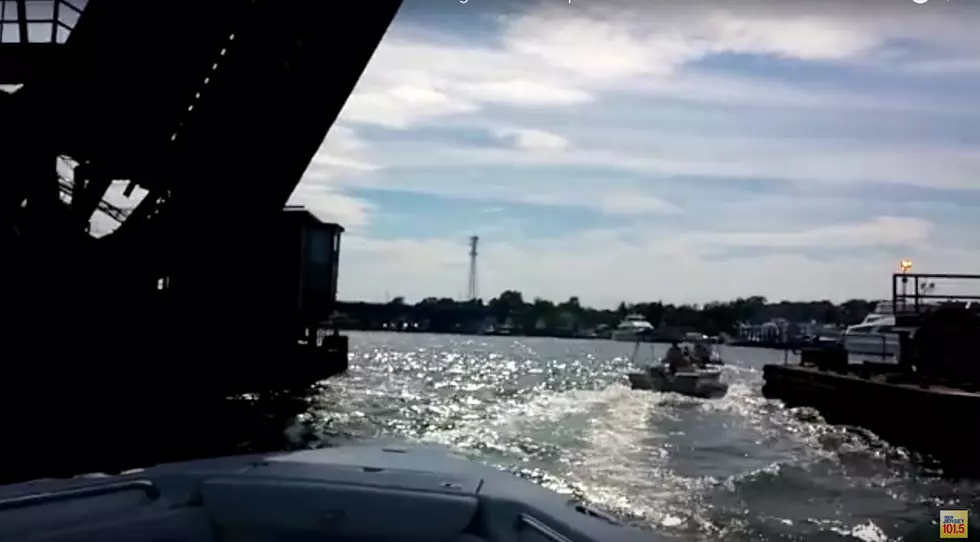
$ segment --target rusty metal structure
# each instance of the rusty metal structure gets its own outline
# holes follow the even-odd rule
[[[0,244],[4,363],[0,410],[5,430],[23,444],[3,453],[27,461],[37,448],[55,441],[76,443],[72,468],[103,468],[202,453],[234,424],[224,399],[246,393],[274,397],[317,380],[317,359],[297,350],[297,339],[319,315],[299,313],[281,300],[296,293],[275,281],[273,250],[288,219],[283,207],[344,104],[399,7],[400,0],[345,4],[342,11],[329,2],[310,0],[208,0],[191,4],[111,0],[3,0],[0,4],[0,84],[17,86],[0,92]],[[56,437],[36,418],[61,411]],[[176,436],[201,442],[194,448],[174,442]],[[163,426],[173,425],[170,436],[159,436]]]

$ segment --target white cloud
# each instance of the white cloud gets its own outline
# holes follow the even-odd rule
[[[515,148],[525,151],[536,152],[561,151],[567,149],[571,143],[562,136],[547,131],[534,129],[501,129],[496,132],[497,136],[511,141]]]
[[[403,84],[389,89],[384,92],[359,92],[350,97],[343,111],[343,117],[346,121],[371,123],[393,128],[404,129],[422,119],[471,112],[479,109],[475,104],[464,99],[453,97],[431,86]]]
[[[563,5],[540,2],[521,13],[502,16],[500,46],[480,46],[448,38],[436,41],[432,29],[425,33],[405,31],[398,20],[392,35],[383,42],[343,113],[346,120],[402,128],[428,120],[472,112],[487,104],[506,103],[517,106],[568,106],[592,101],[603,89],[620,88],[644,79],[649,86],[678,75],[690,63],[717,53],[767,54],[802,60],[860,62],[870,55],[897,65],[906,59],[885,53],[885,46],[895,40],[920,40],[944,46],[950,51],[976,51],[971,26],[976,20],[974,10],[925,10],[878,3],[874,7],[834,1],[819,9],[804,3],[740,2],[736,8],[729,3],[657,3],[655,8],[638,10],[636,3]],[[722,88],[704,80],[699,90],[718,92]],[[683,95],[692,85],[677,89]]]
[[[877,217],[872,220],[858,223],[823,226],[800,231],[768,232],[752,232],[748,233],[730,232],[699,233],[680,236],[680,243],[686,246],[725,247],[783,248],[801,249],[810,248],[844,248],[865,247],[869,248],[914,246],[928,241],[934,228],[933,224],[923,219],[914,217]]]
[[[590,94],[582,90],[567,88],[548,82],[516,79],[509,80],[461,83],[455,88],[459,93],[471,100],[491,104],[503,103],[524,106],[568,106],[591,102],[594,98]]]
[[[852,19],[797,13],[787,17],[753,15],[730,7],[728,12],[717,12],[708,17],[705,22],[706,33],[715,37],[709,40],[711,52],[760,53],[804,60],[842,60],[869,51],[881,43],[882,37],[867,32]]]
[[[367,201],[345,195],[328,186],[306,185],[300,185],[290,198],[289,205],[303,205],[322,221],[338,223],[347,229],[355,231],[365,227],[369,224],[370,212],[376,208]]]
[[[511,18],[503,34],[505,46],[509,52],[540,58],[546,65],[561,68],[593,80],[607,81],[642,75],[670,75],[685,64],[715,53],[744,53],[771,54],[805,60],[836,60],[849,58],[876,47],[885,36],[872,34],[851,18],[796,12],[753,11],[749,6],[709,6],[699,3],[688,5],[687,9],[666,9],[637,15],[631,10],[609,6],[574,9],[547,4],[527,14]]]
[[[557,68],[592,79],[615,79],[646,73],[671,72],[673,68],[694,56],[694,48],[682,38],[658,35],[640,39],[633,35],[628,26],[574,14],[570,16],[570,10],[546,8],[540,11],[511,18],[502,35],[506,50],[512,54],[539,59],[552,69]]]
[[[523,166],[609,167],[659,177],[680,176],[785,180],[802,183],[844,183],[883,182],[958,188],[977,188],[978,149],[965,144],[959,148],[878,142],[870,135],[857,145],[851,140],[785,134],[774,118],[760,117],[759,109],[780,106],[783,131],[804,130],[810,125],[824,128],[876,110],[882,114],[862,127],[868,132],[895,133],[891,126],[910,111],[933,111],[953,119],[978,116],[978,111],[897,91],[883,95],[734,76],[689,71],[685,64],[719,52],[765,53],[806,60],[846,60],[859,63],[893,39],[918,39],[963,49],[971,43],[968,38],[949,38],[950,25],[964,26],[963,19],[976,20],[953,12],[831,2],[819,9],[804,5],[749,2],[733,8],[728,4],[677,3],[646,10],[631,2],[561,6],[546,4],[503,17],[499,44],[482,46],[434,31],[412,32],[399,24],[381,46],[342,115],[343,120],[403,129],[438,121],[442,127],[478,128],[509,136],[520,150],[550,150],[532,153],[469,146],[460,142],[400,142],[377,149],[377,159],[393,169]],[[636,114],[655,113],[659,121],[670,114],[656,99],[690,100],[731,107],[722,114],[712,110],[701,115],[707,128],[695,133],[678,133],[675,126],[630,121],[630,111],[622,111],[626,118],[592,122],[597,111],[615,110],[615,104],[599,99],[613,89],[647,97],[647,105]],[[422,174],[404,180],[401,189],[478,197],[481,190],[495,200],[500,196],[475,184],[438,188]],[[566,185],[542,180],[510,187],[515,193],[532,190],[534,202],[565,201]],[[479,114],[487,105],[507,103],[521,111],[495,111],[495,118]],[[638,193],[609,177],[608,190]],[[587,199],[601,209],[602,193]],[[531,123],[525,116],[531,110],[541,119]],[[575,143],[575,152],[556,152],[569,146]],[[801,117],[799,109],[814,110]],[[768,121],[768,131],[758,127]]]
[[[375,207],[368,202],[345,195],[340,192],[342,185],[350,182],[365,174],[379,170],[380,166],[369,161],[365,156],[365,146],[352,129],[342,125],[335,125],[330,131],[303,178],[289,200],[289,204],[305,206],[320,219],[329,222],[338,222],[346,228],[354,230],[368,226],[369,214]]]
[[[317,179],[326,179],[332,177],[341,172],[348,174],[350,170],[363,171],[375,171],[380,169],[380,165],[370,162],[366,156],[367,152],[366,144],[356,135],[354,130],[346,126],[339,124],[332,127],[323,144],[314,157],[310,169],[306,174]]]
[[[422,31],[401,19],[377,52],[340,117],[347,127],[332,131],[297,195],[356,229],[345,241],[340,293],[346,298],[381,300],[385,290],[408,297],[460,295],[466,285],[466,238],[474,224],[445,226],[445,236],[426,239],[382,239],[370,236],[371,204],[342,194],[344,186],[366,186],[483,200],[492,208],[518,203],[592,209],[631,227],[570,232],[556,237],[526,238],[519,221],[488,215],[480,266],[481,290],[488,296],[511,287],[552,299],[578,295],[588,302],[609,306],[621,300],[654,299],[700,301],[761,293],[774,298],[887,296],[896,253],[914,259],[923,272],[980,270],[980,253],[947,245],[955,235],[911,211],[827,224],[827,209],[818,213],[821,224],[804,223],[806,200],[782,197],[767,205],[733,204],[747,215],[704,216],[698,231],[662,230],[665,220],[691,220],[690,199],[662,193],[643,180],[683,178],[782,180],[804,186],[864,183],[899,183],[921,187],[980,188],[980,151],[967,135],[957,144],[947,143],[980,112],[962,99],[935,99],[915,85],[874,89],[824,86],[802,77],[782,81],[712,70],[693,63],[719,53],[767,55],[886,77],[974,72],[980,43],[975,10],[933,2],[928,8],[908,2],[739,3],[659,2],[650,8],[632,0],[618,4],[586,2],[535,7],[502,17],[499,40],[479,42],[450,27]],[[486,133],[509,141],[513,148],[480,146],[446,134],[413,138],[410,130],[422,127]],[[351,129],[365,123],[406,132],[391,137],[377,136],[365,146]],[[921,45],[930,58],[909,54],[904,44]],[[819,258],[835,249],[850,249],[851,257]],[[382,177],[394,181],[389,187],[377,184]]]
[[[683,71],[668,78],[649,78],[625,82],[621,88],[651,100],[660,98],[715,105],[780,108],[784,112],[819,113],[823,111],[846,112],[850,111],[906,113],[910,111],[952,115],[961,115],[971,111],[946,100],[924,100],[921,95],[903,95],[903,88],[893,88],[889,94],[870,93],[822,87],[817,85],[808,86],[792,80],[761,80],[734,73],[717,74],[701,71]],[[965,61],[958,63],[938,61],[905,64],[901,69],[907,72],[927,72],[931,69],[936,73],[966,72],[975,68]],[[974,61],[980,68],[980,58]]]
[[[682,211],[678,206],[657,198],[645,195],[622,193],[610,193],[600,198],[600,207],[606,213],[614,215],[640,215],[670,213],[676,213]]]
[[[926,76],[956,74],[973,74],[980,73],[980,59],[976,58],[955,58],[945,58],[937,60],[932,59],[928,60],[907,63],[903,68],[908,72]]]
[[[600,210],[608,207],[607,198],[621,199],[618,193],[624,192],[635,196],[660,199],[652,189],[629,179],[630,175],[642,175],[660,179],[687,177],[683,182],[696,184],[698,178],[719,180],[734,179],[792,182],[804,187],[809,185],[829,187],[868,183],[891,183],[927,188],[980,189],[980,149],[965,146],[959,149],[915,145],[851,148],[846,142],[814,141],[811,147],[790,141],[707,138],[687,141],[681,137],[661,140],[651,134],[646,147],[624,141],[618,150],[583,148],[586,142],[569,151],[528,152],[522,149],[492,148],[441,143],[402,143],[378,146],[377,152],[384,157],[386,167],[393,172],[410,170],[417,173],[398,177],[397,189],[431,194],[501,201],[582,205]],[[569,172],[579,168],[607,168],[608,172],[573,182],[562,177],[562,170],[543,170],[560,167]],[[508,168],[516,171],[487,182],[470,181],[473,172],[487,168]],[[610,144],[621,135],[607,134]],[[591,137],[602,137],[606,132],[598,132]]]

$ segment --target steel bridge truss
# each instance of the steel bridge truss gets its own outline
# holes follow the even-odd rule
[[[281,215],[282,209],[342,107],[399,6],[399,0],[387,0],[343,8],[341,22],[330,3],[313,0],[210,0],[186,9],[183,4],[110,0],[0,0],[0,85],[21,85],[14,92],[0,92],[0,248],[16,265],[6,270],[11,312],[33,313],[14,336],[35,337],[52,317],[37,306],[59,306],[66,318],[83,320],[106,295],[121,295],[133,303],[128,314],[119,314],[116,306],[99,316],[118,329],[156,325],[177,326],[180,336],[220,335],[233,327],[231,314],[268,320],[261,302],[241,296],[265,279],[247,260],[253,243]],[[119,225],[109,234],[90,225],[99,214]],[[78,333],[83,342],[101,342],[102,328]],[[60,277],[68,268],[77,275],[69,288]],[[161,297],[158,284],[167,284],[168,295]],[[358,32],[338,31],[355,25]]]

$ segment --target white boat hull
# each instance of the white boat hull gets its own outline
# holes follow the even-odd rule
[[[610,331],[610,339],[617,341],[630,342],[644,342],[649,340],[655,334],[655,328],[641,315],[633,313],[628,315],[614,328]]]
[[[708,358],[703,361],[704,364],[718,366],[725,365],[725,363],[717,351],[712,350]]]
[[[651,332],[641,332],[629,330],[614,330],[610,336],[611,340],[622,342],[648,342],[653,338]]]
[[[671,375],[666,374],[661,367],[654,367],[646,371],[629,373],[628,377],[633,389],[649,390],[663,392],[672,392],[690,396],[706,398],[720,398],[726,396],[729,385],[720,381],[720,369],[704,369],[682,372]]]
[[[496,469],[479,465],[441,450],[424,447],[384,447],[380,445],[360,445],[268,456],[254,455],[164,465],[120,476],[63,480],[44,480],[0,487],[0,541],[77,542],[95,540],[221,542],[307,541],[311,540],[391,542],[520,542],[529,541],[568,542],[635,542],[657,540],[656,534],[620,524],[603,514],[535,484]]]
[[[855,333],[846,333],[843,337],[843,345],[849,354],[865,356],[873,356],[877,358],[897,358],[900,350],[899,335],[894,333]]]

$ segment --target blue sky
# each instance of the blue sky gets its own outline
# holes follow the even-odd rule
[[[347,299],[381,300],[390,297],[460,296],[467,286],[467,237],[480,235],[480,294],[487,299],[507,288],[558,300],[574,295],[593,305],[612,306],[622,300],[704,301],[760,294],[774,299],[886,297],[899,258],[911,258],[919,271],[980,272],[980,110],[974,98],[980,94],[980,6],[965,2],[893,0],[758,3],[664,2],[540,2],[407,0],[292,199],[349,229],[343,243],[340,295]]]

